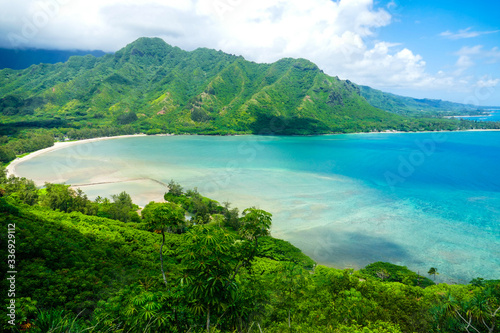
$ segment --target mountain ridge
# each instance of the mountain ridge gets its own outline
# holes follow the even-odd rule
[[[366,98],[369,103],[373,106],[381,108],[389,112],[404,115],[439,115],[444,116],[449,115],[466,114],[471,115],[480,114],[494,106],[479,106],[471,104],[466,104],[447,101],[439,99],[419,98],[415,98],[407,96],[403,96],[385,92],[366,86],[360,85],[360,91],[362,96]]]
[[[349,81],[327,75],[312,62],[305,59],[285,58],[269,64],[260,64],[246,60],[242,57],[206,48],[186,51],[168,44],[160,38],[142,37],[114,53],[97,58],[90,55],[70,57],[65,63],[34,65],[24,70],[0,69],[0,121],[5,124],[12,124],[52,120],[65,122],[67,128],[91,128],[130,125],[137,131],[150,134],[175,133],[229,134],[234,133],[281,134],[308,134],[341,133],[392,130],[414,131],[425,130],[461,129],[465,123],[451,120],[437,119],[423,121],[388,112],[370,104],[363,95],[364,88]]]

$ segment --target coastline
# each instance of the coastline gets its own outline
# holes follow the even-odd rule
[[[140,134],[124,135],[107,137],[103,137],[63,142],[55,142],[53,146],[32,152],[25,156],[16,159],[10,162],[6,168],[7,176],[12,175],[16,177],[21,177],[16,172],[16,166],[39,155],[60,149],[81,144],[106,140],[125,138],[149,136],[144,134]],[[392,130],[368,132],[348,133],[339,133],[321,134],[324,135],[356,135],[379,134],[401,134],[424,133],[441,133],[464,132],[481,132],[500,131],[500,129],[466,129],[468,130],[448,131],[447,130],[441,131],[427,131],[409,132]],[[173,136],[176,134],[157,134],[153,136]],[[248,136],[257,135],[259,134],[244,134],[240,136]]]
[[[51,147],[46,148],[42,150],[34,152],[22,158],[16,159],[18,165],[23,162],[27,160],[29,156],[33,157],[38,156],[46,152],[48,152],[77,145],[81,143],[96,142],[101,140],[105,140],[117,138],[144,136],[144,134],[140,135],[129,135],[109,137],[105,137],[66,142],[59,142],[55,145]],[[422,133],[424,132],[404,132],[388,131],[386,132],[360,133],[351,133],[356,135],[359,134],[382,134],[386,133],[391,134]],[[429,131],[426,133],[436,133],[436,135],[446,135],[442,132],[461,132],[474,131],[479,132],[488,131],[490,130],[465,130],[461,131]],[[387,135],[386,137],[387,139],[403,137],[411,141],[418,138],[418,136],[393,136]],[[163,193],[151,185],[155,185],[150,182],[143,184],[147,187],[152,187],[151,189],[159,193]],[[80,185],[85,192],[86,185],[94,185],[98,186],[102,184],[86,184],[80,183]],[[372,137],[368,137],[368,140],[377,140],[379,136],[374,136]],[[249,134],[247,138],[243,138],[243,141],[250,140],[254,140]],[[282,239],[287,239],[285,233],[277,236]],[[138,179],[129,179],[130,182],[141,181]],[[158,199],[153,198],[149,201],[156,201],[161,198],[159,196]],[[117,180],[117,178],[109,177],[109,175],[107,179],[112,180],[112,179]],[[75,151],[74,147],[67,150],[70,151]],[[127,145],[128,141],[124,141],[123,144]],[[103,179],[105,179],[105,174],[103,174]],[[480,137],[483,135],[479,134],[477,135]],[[200,137],[201,140],[204,140],[203,137]],[[144,142],[141,138],[140,142]],[[91,143],[88,147],[92,147]],[[157,135],[160,136],[167,136],[165,135]],[[349,137],[344,137],[348,140]],[[259,140],[258,137],[254,139]],[[304,248],[301,246],[299,247],[302,249]],[[363,139],[360,136],[359,139]],[[83,151],[84,147],[81,147]],[[356,137],[352,137],[353,139]],[[491,135],[495,136],[494,134]]]
[[[87,139],[73,141],[59,142],[55,142],[53,146],[32,152],[27,155],[20,158],[17,158],[9,163],[9,164],[6,168],[7,176],[12,175],[16,177],[20,177],[16,172],[16,166],[24,162],[42,154],[80,144],[100,141],[114,139],[132,137],[148,136],[145,134],[134,134],[132,135],[123,135],[119,136],[103,137]]]
[[[444,133],[465,132],[485,132],[500,131],[500,129],[469,129],[465,130],[460,130],[452,131],[448,130],[436,131],[398,131],[394,130],[380,131],[367,132],[347,133],[342,133],[324,134],[327,135],[344,135],[377,134],[408,134],[429,133]]]

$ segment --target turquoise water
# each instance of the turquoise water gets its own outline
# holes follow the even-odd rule
[[[373,261],[388,261],[425,274],[432,267],[438,267],[440,281],[467,282],[476,277],[500,279],[500,132],[452,132],[446,133],[365,134],[307,137],[238,136],[234,137],[178,136],[169,137],[161,136],[114,139],[77,145],[46,153],[20,164],[16,169],[17,173],[41,183],[47,181],[80,184],[98,183],[111,180],[120,182],[80,187],[91,197],[109,195],[125,190],[141,205],[160,199],[165,191],[164,183],[174,179],[186,188],[197,187],[202,194],[220,201],[228,201],[241,210],[250,206],[257,206],[273,214],[272,235],[292,242],[319,263],[342,268],[360,268]]]
[[[500,110],[492,110],[488,116],[481,116],[465,117],[461,117],[461,119],[464,119],[478,121],[488,121],[499,122],[500,120]]]

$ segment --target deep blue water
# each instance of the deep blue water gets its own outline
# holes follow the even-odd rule
[[[139,137],[108,140],[79,145],[51,152],[27,161],[17,167],[18,173],[42,183],[46,180],[80,184],[116,180],[127,182],[82,187],[90,197],[114,194],[124,190],[132,194],[137,203],[144,205],[151,200],[161,198],[165,188],[150,179],[166,182],[173,178],[187,188],[197,187],[202,194],[220,201],[229,201],[241,210],[254,205],[273,213],[273,235],[290,241],[320,263],[341,267],[361,267],[375,261],[388,261],[406,266],[416,271],[427,272],[430,267],[438,267],[441,280],[466,282],[475,277],[500,278],[500,132],[443,132],[439,133],[369,134],[304,137],[239,136],[234,137],[177,136],[173,137]]]

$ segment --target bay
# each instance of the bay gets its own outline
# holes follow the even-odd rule
[[[160,200],[166,189],[165,184],[173,179],[186,188],[197,188],[201,194],[221,202],[228,201],[240,209],[256,206],[273,214],[272,236],[290,241],[319,263],[341,268],[360,268],[374,261],[386,261],[406,266],[425,275],[431,266],[438,268],[440,282],[467,282],[476,277],[500,279],[500,142],[500,132],[441,132],[437,133],[404,133],[334,135],[310,137],[240,136],[226,137],[184,136],[149,136],[106,140],[80,144],[42,154],[19,164],[15,172],[40,184],[46,181],[80,185],[90,198],[115,194],[124,190],[131,194],[135,202],[143,206],[151,200]]]
[[[456,117],[458,118],[467,120],[480,121],[495,122],[499,122],[500,120],[500,110],[491,110],[488,115],[481,116],[461,117]]]

